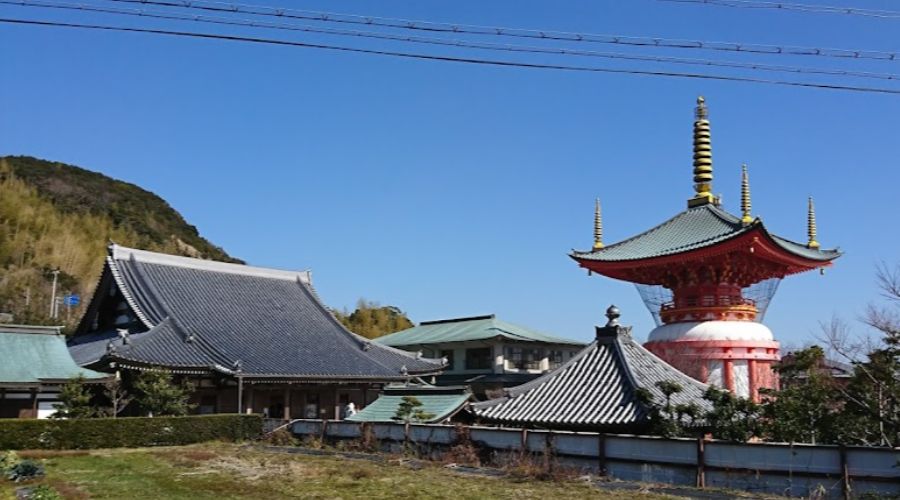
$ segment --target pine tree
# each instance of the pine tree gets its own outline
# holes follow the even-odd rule
[[[135,399],[141,408],[150,416],[179,416],[187,414],[194,406],[188,403],[190,390],[187,386],[174,383],[171,373],[159,371],[147,371],[141,373],[134,382],[134,388],[137,393]]]
[[[60,403],[52,405],[56,411],[51,418],[62,418],[71,419],[90,418],[98,415],[97,408],[92,405],[92,396],[85,383],[85,379],[83,375],[79,375],[74,377],[61,387],[59,396]]]
[[[413,396],[403,396],[401,401],[392,419],[396,421],[405,423],[420,422],[426,422],[436,417],[434,414],[425,412],[422,408],[423,404],[419,399]]]

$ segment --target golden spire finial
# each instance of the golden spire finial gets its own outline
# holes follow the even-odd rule
[[[817,231],[815,209],[813,199],[810,195],[808,199],[808,240],[807,247],[813,249],[817,249],[821,246],[817,240]]]
[[[705,100],[701,95],[697,100],[697,106],[695,112],[695,117],[693,137],[693,176],[695,196],[688,201],[688,206],[693,207],[715,202],[716,198],[712,193],[713,168],[712,159],[710,125],[708,118],[708,111],[705,104]]]
[[[602,216],[601,209],[600,200],[598,197],[595,201],[594,230],[594,238],[593,249],[598,250],[603,248],[602,237]]]
[[[742,224],[748,225],[752,222],[751,211],[751,201],[749,179],[747,165],[743,163],[742,168],[741,191],[741,198]]]

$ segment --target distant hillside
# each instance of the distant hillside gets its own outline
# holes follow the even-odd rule
[[[110,240],[123,245],[181,255],[234,262],[241,262],[200,236],[196,228],[190,224],[162,198],[137,186],[74,166],[22,156],[0,157],[0,313],[13,313],[15,323],[53,323],[48,317],[53,269],[60,269],[58,292],[75,292],[87,299],[93,291]],[[76,322],[81,312],[81,307],[69,311],[69,324]],[[61,309],[61,322],[65,322],[67,310]]]

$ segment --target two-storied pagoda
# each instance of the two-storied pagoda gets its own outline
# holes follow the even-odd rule
[[[742,171],[741,217],[733,215],[721,208],[720,199],[712,193],[713,168],[708,113],[702,96],[697,102],[693,147],[694,196],[688,200],[686,210],[646,232],[612,245],[603,245],[599,200],[595,210],[594,244],[592,250],[571,254],[581,267],[605,276],[635,283],[657,323],[645,345],[649,350],[698,380],[727,388],[740,396],[758,399],[758,389],[776,387],[777,381],[771,365],[779,359],[779,345],[768,328],[760,322],[781,278],[788,275],[829,266],[841,253],[836,250],[823,250],[817,241],[814,208],[810,197],[808,211],[808,241],[804,245],[769,233],[759,218],[751,216],[749,183],[746,168]]]

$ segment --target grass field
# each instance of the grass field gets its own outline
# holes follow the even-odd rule
[[[317,457],[268,452],[229,444],[207,444],[184,447],[104,450],[85,452],[21,452],[22,456],[42,459],[48,474],[42,481],[55,487],[65,498],[78,499],[226,499],[230,498],[395,499],[533,499],[586,498],[617,499],[636,498],[657,499],[663,496],[633,492],[603,492],[583,482],[573,480],[559,482],[464,476],[435,464],[416,470],[397,461],[381,463],[343,458],[337,456]],[[3,481],[0,485],[0,500],[14,499],[16,484]]]

